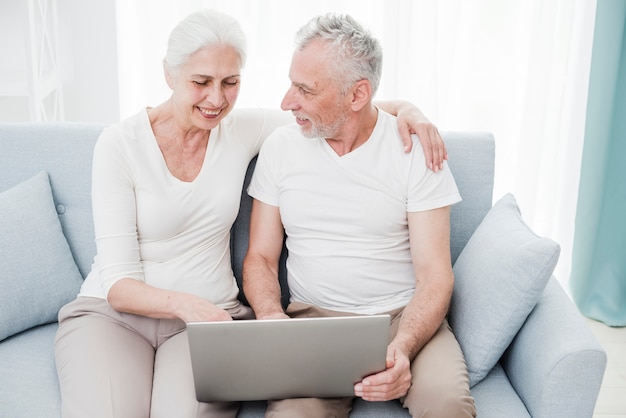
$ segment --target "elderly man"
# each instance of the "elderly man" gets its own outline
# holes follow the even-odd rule
[[[261,151],[249,192],[253,199],[249,248],[244,264],[244,291],[258,319],[321,316],[362,315],[390,313],[392,321],[386,369],[355,384],[355,395],[369,401],[400,399],[413,416],[454,417],[476,416],[463,354],[446,321],[446,315],[454,283],[449,247],[449,206],[461,200],[455,182],[447,166],[436,172],[427,169],[421,145],[416,140],[411,154],[398,153],[399,135],[394,118],[371,103],[381,76],[382,52],[379,42],[349,16],[327,15],[315,18],[299,31],[290,69],[291,86],[283,99],[282,108],[293,112],[297,124],[278,129],[268,138]],[[347,417],[351,409],[352,398],[342,399],[291,399],[269,402],[267,417]],[[287,263],[290,303],[286,311],[282,310],[277,272],[285,232],[289,251]]]

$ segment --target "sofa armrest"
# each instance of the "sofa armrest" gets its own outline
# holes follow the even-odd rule
[[[606,353],[585,322],[582,316],[554,277],[551,277],[538,303],[502,358],[501,362],[512,384],[533,417],[567,418],[592,416],[606,366]]]

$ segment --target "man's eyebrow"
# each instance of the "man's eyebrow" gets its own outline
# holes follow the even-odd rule
[[[296,87],[302,88],[309,91],[314,91],[314,87],[308,85],[304,83],[298,82],[292,82],[292,84]]]

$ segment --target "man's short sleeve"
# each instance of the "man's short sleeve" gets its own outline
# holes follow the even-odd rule
[[[264,203],[274,206],[279,206],[279,189],[278,166],[281,156],[279,144],[280,133],[275,131],[266,140],[260,150],[253,176],[247,191],[250,196]]]

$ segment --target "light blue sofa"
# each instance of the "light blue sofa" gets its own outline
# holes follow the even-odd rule
[[[516,209],[512,196],[505,197],[492,207],[494,163],[494,140],[490,134],[450,132],[444,134],[449,152],[449,163],[464,201],[453,207],[451,218],[451,248],[457,282],[450,313],[450,322],[466,355],[473,385],[471,389],[480,418],[531,417],[557,418],[591,417],[606,364],[605,352],[551,273],[558,256],[558,245],[532,234],[515,215]],[[76,266],[82,278],[89,271],[95,252],[90,197],[90,174],[92,149],[103,125],[76,123],[5,124],[0,124],[0,208],[21,206],[12,196],[17,185],[43,171],[48,173],[56,212]],[[29,312],[41,304],[18,294],[4,303],[0,293],[0,318],[11,318],[5,310],[18,310],[21,331],[0,338],[0,416],[4,418],[60,417],[60,399],[52,346],[57,325],[51,318],[28,319]],[[247,245],[249,198],[243,193],[240,214],[233,228],[232,239],[233,268],[237,277],[241,278],[241,264]],[[398,402],[374,403],[355,401],[353,417],[400,417],[409,415]],[[13,234],[12,240],[0,247],[0,258],[14,259],[20,234],[15,232],[15,221],[0,223],[0,235]],[[242,405],[241,417],[262,417],[264,402],[250,402]],[[0,291],[13,292],[20,272],[0,275]],[[23,244],[32,260],[46,259],[28,242]],[[542,257],[542,267],[528,269],[532,261]],[[33,293],[45,291],[47,285],[34,283]],[[78,285],[70,281],[70,294],[64,298],[73,298]],[[11,334],[12,325],[0,320],[0,324]],[[529,248],[530,254],[517,254]],[[284,267],[280,275],[284,283]]]

